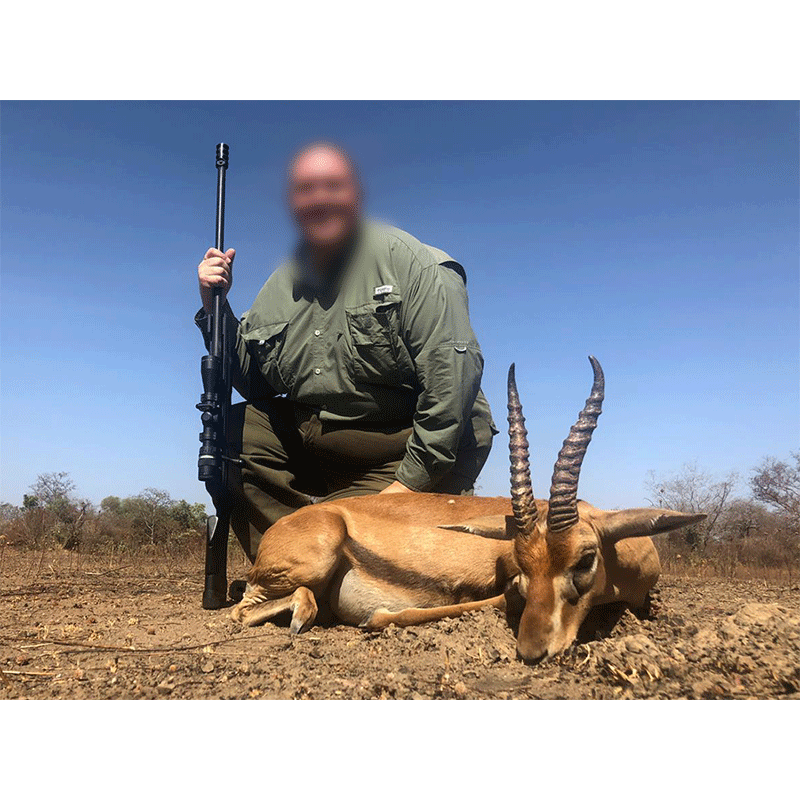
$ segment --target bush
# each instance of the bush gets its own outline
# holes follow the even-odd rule
[[[32,488],[32,494],[24,496],[22,506],[4,503],[0,511],[0,534],[5,544],[40,549],[54,546],[84,552],[135,551],[145,548],[181,548],[194,541],[201,541],[205,530],[206,513],[203,504],[191,504],[184,500],[173,500],[167,492],[149,487],[136,496],[124,498],[109,495],[95,508],[90,502],[74,497],[75,487],[68,473],[42,473]]]

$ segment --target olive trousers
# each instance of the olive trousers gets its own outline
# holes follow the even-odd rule
[[[230,468],[230,488],[234,497],[231,526],[250,561],[254,561],[263,532],[281,518],[312,502],[379,493],[395,480],[395,473],[403,458],[411,427],[392,426],[355,428],[320,420],[315,410],[278,397],[256,402],[234,404],[231,409],[228,441],[231,454],[239,455],[242,466]],[[448,494],[472,494],[475,482],[490,452],[494,431],[484,419],[475,415],[465,429],[453,468],[431,491]]]

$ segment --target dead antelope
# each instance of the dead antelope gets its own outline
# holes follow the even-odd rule
[[[591,394],[563,445],[554,468],[549,503],[533,499],[527,437],[512,364],[508,375],[508,398],[512,499],[447,496],[432,494],[366,496],[308,506],[280,520],[264,533],[243,600],[233,609],[232,618],[246,625],[256,625],[282,612],[292,611],[291,632],[302,633],[314,623],[320,602],[328,603],[338,620],[370,629],[421,624],[488,606],[505,607],[506,593],[517,591],[525,601],[517,635],[517,651],[525,661],[534,662],[561,651],[572,643],[590,607],[620,601],[641,608],[660,573],[660,561],[650,536],[699,522],[704,516],[654,508],[603,511],[576,498],[581,465],[601,410],[605,380],[598,360],[590,357],[595,376]]]

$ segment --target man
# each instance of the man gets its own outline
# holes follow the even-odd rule
[[[320,142],[302,149],[289,164],[288,201],[302,239],[295,253],[271,275],[248,312],[238,321],[225,303],[225,324],[236,345],[232,384],[248,402],[233,406],[229,448],[242,459],[241,474],[232,478],[241,501],[236,503],[231,526],[252,561],[263,532],[281,517],[310,502],[309,496],[328,499],[385,492],[434,492],[469,495],[490,451],[495,428],[487,401],[479,388],[484,360],[469,321],[465,274],[462,266],[441,250],[422,244],[408,233],[361,218],[362,191],[353,161],[340,147]],[[214,286],[227,293],[231,285],[235,249],[222,253],[212,247],[198,267],[202,308],[195,319],[209,345],[208,320]]]

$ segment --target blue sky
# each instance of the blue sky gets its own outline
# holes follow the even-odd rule
[[[606,507],[643,504],[647,471],[670,472],[693,460],[713,473],[748,472],[764,455],[786,456],[798,443],[798,103],[311,103],[8,103],[0,107],[2,228],[2,417],[0,500],[18,503],[39,472],[69,471],[83,495],[95,501],[155,486],[192,501],[206,501],[196,474],[201,341],[191,319],[198,306],[195,266],[213,239],[215,143],[230,143],[226,242],[238,250],[231,304],[241,314],[292,243],[293,233],[281,199],[285,159],[300,144],[315,137],[335,138],[351,148],[361,162],[371,211],[459,258],[469,274],[472,321],[485,355],[484,387],[500,427],[505,428],[505,373],[513,359],[530,431],[535,492],[545,498],[554,458],[590,387],[589,352],[599,357],[608,376],[606,405],[582,474],[581,496]],[[485,494],[507,493],[506,431],[502,432],[479,482]]]

